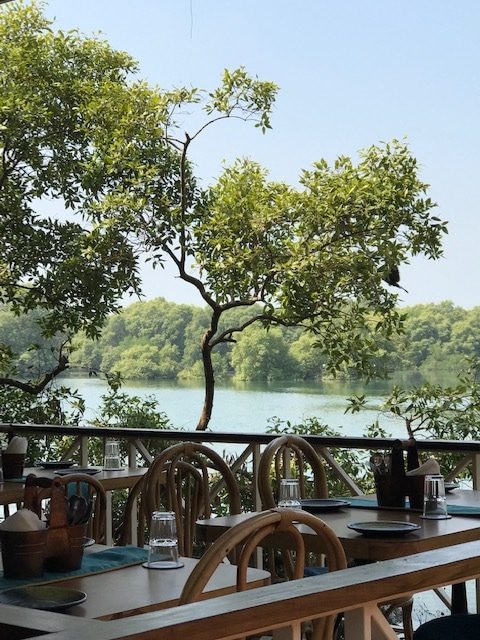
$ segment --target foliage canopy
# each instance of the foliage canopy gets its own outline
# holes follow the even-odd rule
[[[431,214],[434,207],[418,174],[417,164],[404,142],[394,141],[361,151],[358,163],[342,155],[331,166],[323,159],[301,173],[300,188],[269,180],[267,171],[251,160],[238,159],[209,187],[199,188],[189,160],[190,145],[213,124],[233,117],[252,122],[264,132],[270,127],[270,115],[277,91],[276,84],[251,77],[243,68],[225,71],[219,87],[209,92],[191,87],[164,91],[130,80],[137,67],[129,55],[113,50],[107,43],[72,32],[53,31],[38,5],[17,5],[0,11],[0,53],[5,61],[0,74],[3,92],[0,114],[0,147],[3,159],[0,175],[1,232],[6,241],[0,256],[0,299],[19,314],[39,308],[47,310],[41,321],[44,335],[64,334],[64,345],[79,328],[96,337],[107,315],[117,309],[119,299],[126,290],[140,291],[137,260],[146,255],[155,267],[170,259],[181,278],[197,289],[209,309],[209,322],[201,342],[206,397],[197,428],[205,429],[211,416],[214,394],[214,351],[255,322],[270,326],[301,326],[312,332],[332,372],[349,365],[368,375],[376,373],[370,362],[381,340],[400,330],[403,319],[396,309],[397,296],[385,287],[391,273],[415,254],[439,258],[446,224]],[[196,131],[187,134],[180,114],[192,108],[203,109],[206,120]],[[67,207],[76,221],[42,214],[39,203],[48,198]],[[220,323],[227,311],[237,308],[255,309],[252,317],[237,326]],[[57,367],[29,390],[37,392],[68,365],[68,354],[61,350]],[[5,384],[18,385],[12,377],[0,380]]]

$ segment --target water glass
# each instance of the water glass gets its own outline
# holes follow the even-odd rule
[[[104,470],[118,470],[122,468],[121,462],[120,451],[120,446],[118,442],[113,440],[107,440],[105,444],[104,466]]]
[[[424,502],[423,517],[427,519],[444,519],[449,518],[447,510],[447,506],[444,483],[444,477],[439,474],[425,475],[424,492]]]
[[[175,512],[153,512],[150,525],[149,544],[149,550],[147,568],[162,569],[176,568],[181,566],[178,559],[178,542],[176,528]]]
[[[300,490],[299,481],[296,479],[282,479],[280,485],[278,506],[279,508],[296,509],[301,509],[300,496]]]

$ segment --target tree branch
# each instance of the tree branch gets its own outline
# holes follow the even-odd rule
[[[0,377],[0,386],[8,386],[16,388],[33,395],[37,395],[42,392],[47,385],[57,376],[68,368],[68,358],[60,352],[58,364],[53,370],[46,374],[40,382],[36,384],[28,383],[18,380],[4,377]]]

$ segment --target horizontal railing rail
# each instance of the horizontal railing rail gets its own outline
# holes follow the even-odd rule
[[[148,429],[140,428],[80,426],[16,423],[0,423],[0,431],[5,433],[47,435],[64,435],[107,438],[114,437],[129,439],[153,439],[202,442],[240,444],[268,444],[280,434],[195,431]],[[321,447],[374,450],[373,449],[390,449],[397,438],[381,438],[350,436],[334,436],[302,435],[310,444]],[[433,452],[437,451],[457,453],[480,453],[480,441],[419,439],[416,444],[420,450]]]

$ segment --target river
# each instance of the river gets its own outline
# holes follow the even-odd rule
[[[311,416],[346,436],[362,436],[367,426],[376,420],[393,436],[406,437],[405,428],[401,420],[382,411],[382,403],[393,382],[381,381],[366,387],[364,383],[346,383],[329,381],[316,384],[288,383],[224,383],[216,385],[214,406],[209,428],[216,432],[265,432],[269,425],[269,419],[275,417],[296,424]],[[122,386],[122,391],[142,398],[153,397],[158,401],[160,410],[166,413],[175,428],[194,431],[202,407],[204,390],[201,382],[159,381],[153,383],[129,381]],[[102,395],[109,391],[105,381],[98,378],[70,378],[61,380],[77,391],[85,398],[87,408],[85,420],[96,416]],[[368,408],[356,414],[345,414],[347,397],[355,393],[368,393]]]

